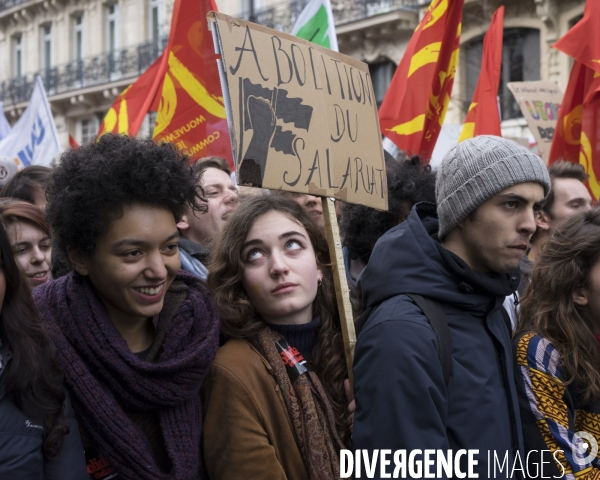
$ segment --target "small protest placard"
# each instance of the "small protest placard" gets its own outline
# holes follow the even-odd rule
[[[296,37],[212,11],[209,16],[217,53],[221,55],[221,75],[238,183],[244,185],[326,196],[387,211],[387,183],[376,101],[367,65],[344,55],[321,47]]]
[[[528,81],[526,82],[511,82],[506,84],[516,99],[532,133],[536,140],[540,155],[547,164],[561,103],[563,95],[556,83],[547,81]]]

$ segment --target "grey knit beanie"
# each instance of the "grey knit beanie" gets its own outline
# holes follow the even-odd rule
[[[437,172],[436,185],[436,197],[439,222],[439,235],[440,241],[463,220],[487,200],[503,190],[514,185],[527,182],[538,182],[544,187],[544,196],[548,194],[551,184],[547,169],[542,159],[517,143],[500,137],[484,135],[460,142],[446,154]]]

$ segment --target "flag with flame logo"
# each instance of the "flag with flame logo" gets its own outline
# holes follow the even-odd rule
[[[458,61],[460,34],[464,0],[433,0],[413,35],[396,71],[379,111],[379,117],[382,133],[406,153],[421,155],[423,162],[429,162],[448,107]]]
[[[153,135],[154,141],[165,141],[173,143],[183,152],[195,159],[211,155],[224,157],[233,169],[233,163],[224,103],[212,35],[208,29],[206,15],[211,10],[217,10],[213,0],[177,0],[174,7],[170,38],[165,52],[167,64],[160,93],[156,123]]]
[[[468,111],[463,128],[459,137],[458,142],[480,135],[490,135],[501,136],[500,116],[498,111],[497,96],[500,79],[502,60],[503,34],[504,5],[495,11],[488,30],[484,37],[483,44],[483,53],[480,73],[471,104]]]
[[[583,104],[583,110],[581,134],[581,145],[579,163],[583,165],[586,171],[589,175],[588,186],[593,196],[596,200],[600,198],[600,147],[600,74],[594,72],[590,86],[587,90],[587,94]]]
[[[586,85],[589,86],[593,72],[580,62],[575,61],[572,68],[567,88],[563,98],[553,137],[551,149],[549,156],[549,164],[562,160],[574,162],[579,162],[581,132],[583,112],[583,102],[586,89]]]
[[[217,10],[214,0],[175,0],[168,44],[162,55],[131,85],[119,95],[106,115],[97,135],[109,132],[136,136],[145,116],[150,111],[158,111],[153,135],[154,140],[174,143],[181,151],[196,159],[209,155],[222,156],[233,168],[233,163],[225,110],[211,32],[207,28],[206,14],[211,10]]]
[[[145,116],[151,107],[156,93],[159,89],[161,82],[161,73],[165,68],[162,54],[135,82],[124,90],[115,100],[105,116],[98,132],[98,137],[106,133],[112,133],[123,134],[131,136],[136,136],[141,126]]]
[[[591,8],[597,0],[587,0],[583,18],[552,46],[562,51],[575,59],[568,86],[564,97],[556,127],[549,159],[549,164],[563,159],[581,163],[589,175],[588,187],[596,200],[600,197],[600,147],[600,132],[600,28],[600,7]]]

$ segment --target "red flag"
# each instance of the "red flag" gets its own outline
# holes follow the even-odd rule
[[[581,135],[581,146],[579,159],[579,163],[583,165],[586,171],[589,175],[588,184],[589,189],[596,200],[600,198],[600,184],[598,180],[600,176],[600,75],[596,72],[588,90],[589,98],[584,101]]]
[[[80,145],[78,143],[70,133],[69,135],[69,143],[70,147],[74,150],[79,148]]]
[[[410,154],[419,154],[425,162],[429,161],[439,134],[449,103],[458,60],[460,33],[464,0],[433,0],[413,35],[395,74],[379,111],[379,116],[382,132],[402,150]]]
[[[166,68],[165,56],[163,54],[155,60],[153,64],[131,85],[124,90],[117,98],[107,113],[98,131],[98,136],[107,133],[116,133],[136,136],[146,114],[149,110],[157,93],[161,84],[162,77]]]
[[[182,151],[195,159],[210,155],[215,155],[225,158],[233,169],[233,162],[226,115],[212,38],[212,34],[208,29],[207,12],[217,9],[213,0],[176,0],[173,13],[169,42],[165,52],[168,66],[165,74],[161,92],[156,125],[153,136],[154,140],[172,142]]]
[[[490,135],[501,136],[500,119],[497,102],[497,96],[500,79],[502,60],[503,30],[504,6],[500,6],[495,12],[483,41],[483,53],[480,73],[470,107],[466,117],[464,125],[458,140],[460,141],[480,135]]]
[[[583,102],[586,91],[586,83],[588,86],[594,73],[580,62],[574,61],[566,91],[564,95],[552,141],[552,144],[549,156],[549,164],[562,160],[579,162],[581,132],[583,112]]]
[[[593,70],[600,73],[600,2],[597,0],[587,0],[585,6],[583,18],[578,22],[564,35],[553,46],[553,47],[569,55]]]
[[[600,125],[600,31],[597,27],[600,23],[600,9],[597,0],[587,0],[583,18],[552,46],[572,56],[575,60],[558,119],[549,160],[549,164],[562,159],[580,163],[585,169],[589,176],[588,186],[594,198],[598,199],[600,195],[600,139],[598,129]]]

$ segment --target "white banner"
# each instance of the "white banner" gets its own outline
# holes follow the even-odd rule
[[[7,120],[4,114],[3,105],[2,101],[1,103],[0,101],[0,141],[4,138],[10,133],[11,129],[10,125]]]
[[[41,78],[37,76],[35,86],[28,106],[7,136],[0,141],[0,155],[12,159],[21,168],[31,165],[39,165],[48,166],[52,161],[62,150],[48,101],[45,92]]]

